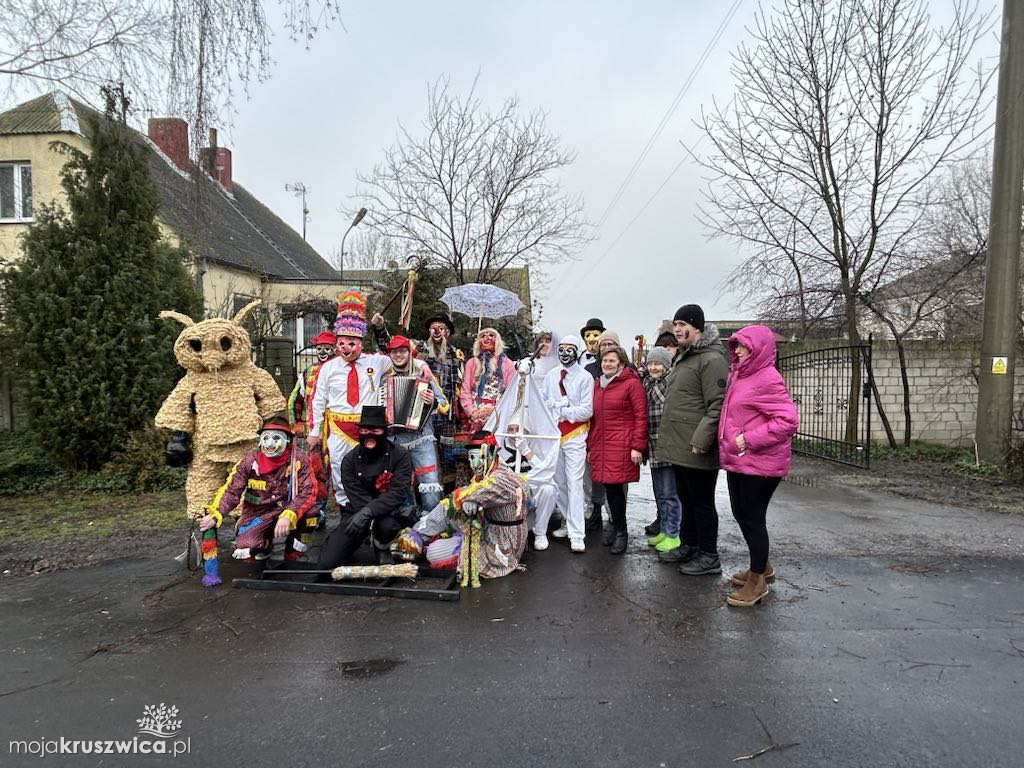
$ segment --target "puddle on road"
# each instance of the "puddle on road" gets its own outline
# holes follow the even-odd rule
[[[381,658],[377,659],[371,659],[341,662],[336,669],[345,677],[361,679],[376,677],[387,674],[405,662],[398,660]]]

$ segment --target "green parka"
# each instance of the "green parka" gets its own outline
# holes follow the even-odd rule
[[[719,466],[717,443],[718,424],[726,386],[729,366],[725,349],[713,324],[707,323],[699,341],[693,347],[680,347],[671,369],[667,375],[664,408],[655,454],[655,461],[698,469],[717,470]],[[703,452],[697,454],[691,452],[694,446]]]

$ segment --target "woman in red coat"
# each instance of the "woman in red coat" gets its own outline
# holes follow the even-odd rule
[[[594,383],[593,415],[587,441],[588,459],[591,465],[593,481],[605,485],[613,527],[606,531],[601,543],[609,546],[612,554],[618,555],[624,553],[628,542],[626,518],[626,484],[639,481],[640,466],[647,443],[647,410],[646,393],[636,372],[628,366],[628,358],[622,347],[614,347],[604,352],[600,359],[602,374]]]

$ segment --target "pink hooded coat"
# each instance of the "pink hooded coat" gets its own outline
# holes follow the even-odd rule
[[[767,326],[753,325],[742,328],[730,337],[727,344],[731,365],[728,385],[719,422],[718,442],[721,467],[727,471],[769,477],[783,477],[788,473],[791,461],[791,441],[798,428],[799,419],[782,377],[775,367],[776,346],[773,333]],[[738,343],[749,349],[750,354],[741,360],[734,354]],[[747,446],[741,455],[734,439],[742,432]]]

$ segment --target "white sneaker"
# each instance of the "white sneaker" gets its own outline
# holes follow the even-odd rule
[[[541,535],[535,534],[534,539],[533,545],[534,549],[538,551],[542,551],[547,549],[549,545],[548,539],[546,535]]]
[[[581,553],[585,552],[585,543],[583,539],[575,538],[570,541],[570,547],[571,551],[577,553]]]
[[[244,560],[250,558],[250,548],[241,548],[233,550],[232,557],[235,559]]]
[[[563,539],[568,537],[568,531],[567,526],[563,525],[551,533],[556,538]]]

